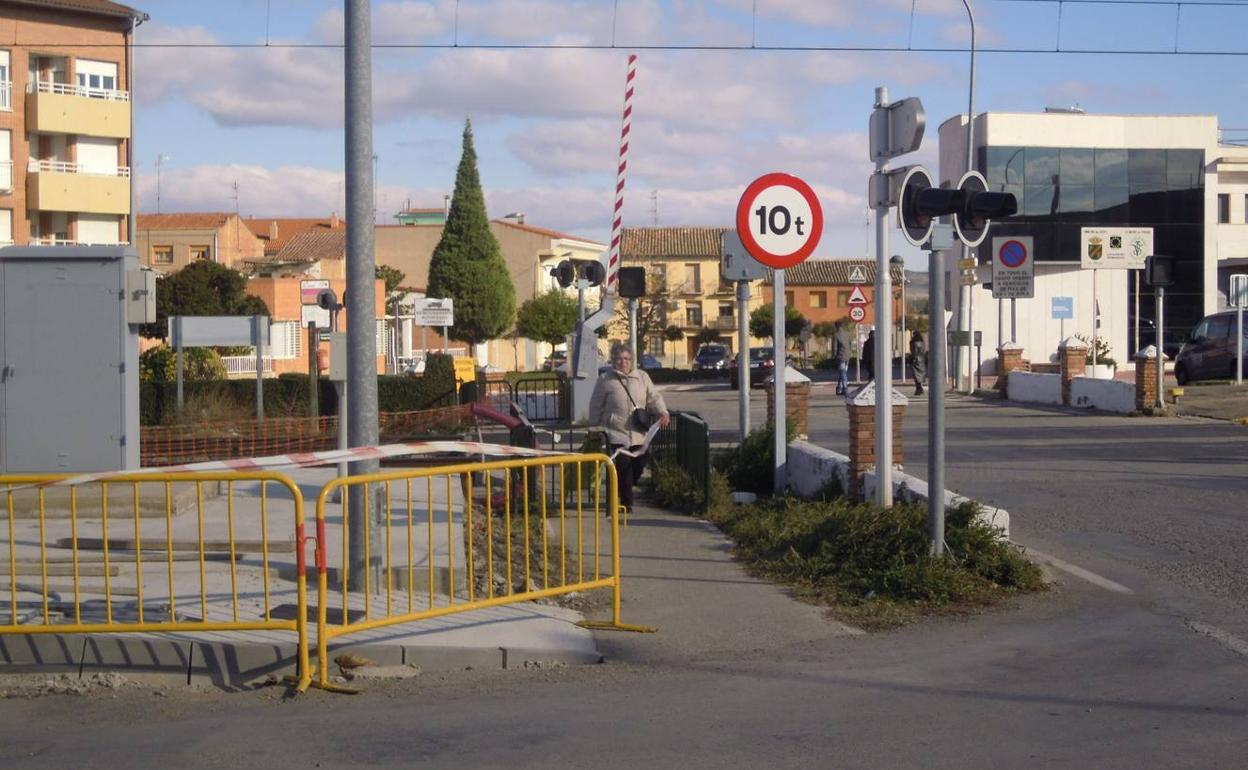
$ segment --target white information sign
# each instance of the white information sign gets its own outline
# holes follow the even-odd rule
[[[998,299],[1034,298],[1034,275],[1033,238],[1029,236],[994,237],[992,243],[992,297]]]
[[[1081,231],[1081,266],[1085,269],[1144,269],[1147,257],[1153,253],[1153,228],[1083,227]]]
[[[420,298],[413,301],[412,308],[414,326],[421,326],[448,327],[454,325],[453,310],[453,300],[449,298],[442,299],[432,298]]]

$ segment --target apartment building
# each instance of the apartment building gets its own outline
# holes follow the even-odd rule
[[[137,228],[135,242],[141,263],[163,273],[174,272],[195,261],[204,260],[213,261],[242,272],[249,262],[263,258],[265,245],[234,213],[195,213],[141,214],[136,216]]]
[[[105,0],[8,0],[0,3],[0,242],[16,244],[116,244],[130,241],[132,137],[131,75],[134,28],[148,18],[145,13]]]

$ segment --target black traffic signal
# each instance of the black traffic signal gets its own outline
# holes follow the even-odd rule
[[[602,263],[596,260],[562,260],[551,270],[551,274],[557,280],[562,287],[570,287],[578,278],[584,280],[591,286],[596,286],[604,282],[606,278],[606,271]]]
[[[645,296],[646,290],[645,267],[620,267],[618,274],[618,293],[621,298],[639,298]]]
[[[321,309],[328,310],[333,310],[338,309],[337,298],[335,292],[331,289],[321,289],[317,295],[317,304]]]
[[[903,180],[898,202],[900,226],[907,241],[914,245],[922,245],[930,236],[935,217],[952,215],[955,230],[960,240],[968,246],[978,246],[986,238],[991,220],[1011,216],[1017,212],[1017,202],[1013,194],[990,192],[982,175],[974,171],[967,172],[961,179],[956,189],[932,187],[931,176],[922,167],[915,167],[908,172]]]
[[[1146,258],[1145,275],[1145,280],[1151,287],[1167,287],[1173,285],[1173,271],[1174,257],[1162,255],[1152,255]]]

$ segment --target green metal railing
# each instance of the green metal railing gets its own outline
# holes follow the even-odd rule
[[[695,412],[685,411],[671,411],[671,424],[658,432],[651,444],[650,453],[655,463],[672,462],[686,471],[703,491],[702,513],[709,507],[711,469],[709,424]]]

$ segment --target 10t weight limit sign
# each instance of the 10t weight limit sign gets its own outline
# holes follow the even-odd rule
[[[822,232],[823,217],[818,198],[808,184],[799,178],[784,173],[769,173],[757,179],[747,187],[738,204],[736,215],[737,230],[743,245],[756,260],[776,269],[792,267],[806,259],[815,250]]]

